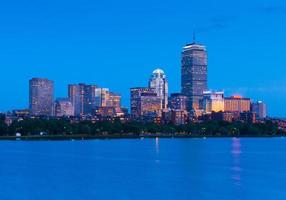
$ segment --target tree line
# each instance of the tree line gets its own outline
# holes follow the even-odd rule
[[[0,136],[15,136],[16,133],[21,133],[22,136],[28,136],[39,135],[40,133],[44,133],[48,135],[88,135],[92,136],[107,135],[124,135],[128,134],[131,135],[152,134],[173,135],[177,134],[199,136],[215,136],[219,137],[237,136],[278,136],[286,134],[281,130],[280,130],[276,124],[269,120],[262,123],[251,124],[240,122],[235,122],[231,123],[223,121],[208,121],[197,123],[191,123],[184,125],[167,124],[163,125],[154,123],[148,123],[129,121],[131,122],[121,122],[120,120],[106,121],[99,121],[94,123],[91,121],[83,121],[72,123],[67,119],[26,119],[18,121],[14,121],[9,127],[5,123],[5,118],[0,117]]]

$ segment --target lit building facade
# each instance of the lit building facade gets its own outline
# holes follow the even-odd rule
[[[187,108],[189,112],[195,112],[201,109],[201,105],[203,98],[203,91],[206,91],[208,87],[207,86],[207,52],[205,46],[194,43],[187,45],[183,47],[182,53],[181,66],[181,90],[182,94],[186,95],[188,98]]]
[[[85,84],[70,84],[72,85],[68,85],[68,97],[72,104],[74,109],[74,115],[79,116],[84,114],[84,100],[85,88],[84,90]]]
[[[172,110],[170,111],[171,113],[171,121],[173,124],[180,125],[186,124],[188,120],[188,114],[186,110]]]
[[[104,107],[108,106],[109,96],[110,98],[110,92],[108,88],[98,88],[96,89],[95,90],[95,107]]]
[[[240,113],[240,120],[245,122],[246,123],[251,123],[249,124],[253,123],[256,123],[256,113],[252,112],[242,112],[244,113]]]
[[[115,109],[116,113],[120,113],[122,112],[121,109],[121,95],[111,92],[109,94],[109,98],[107,102],[107,107],[111,107]]]
[[[251,106],[252,112],[256,113],[257,120],[258,119],[263,119],[267,117],[267,110],[266,105],[265,103],[261,101],[257,101],[257,102],[251,104]]]
[[[227,112],[238,112],[240,113],[245,112],[249,112],[250,110],[251,102],[250,98],[244,98],[240,96],[234,96],[230,97],[224,98],[224,110]]]
[[[158,69],[154,70],[149,80],[149,88],[153,88],[157,94],[158,98],[159,96],[161,100],[161,109],[167,109],[168,103],[168,82],[165,74],[163,70],[161,69]]]
[[[170,109],[175,110],[187,110],[187,96],[184,95],[180,93],[172,93],[169,98],[169,104],[168,104]]]
[[[131,88],[130,90],[131,98],[131,114],[132,118],[139,118],[143,116],[154,115],[156,115],[161,109],[161,98],[157,96],[157,94],[153,88],[139,87],[135,88]]]
[[[54,82],[50,80],[41,78],[34,78],[29,81],[29,106],[30,114],[36,116],[51,116],[53,113],[53,109],[54,89]]]
[[[224,110],[224,92],[220,92],[204,91],[203,94],[203,108],[205,113],[208,114],[212,113],[213,112],[223,112]]]
[[[73,116],[74,114],[74,109],[72,103],[69,99],[65,98],[60,98],[55,101],[55,116],[58,117],[69,116]]]
[[[120,108],[121,106],[121,95],[110,92],[108,88],[100,88],[95,85],[79,84],[75,84],[77,85],[69,85],[69,98],[72,103],[74,107],[74,113],[76,116],[83,115],[91,115],[101,107],[109,107],[114,108],[116,112],[121,112]]]

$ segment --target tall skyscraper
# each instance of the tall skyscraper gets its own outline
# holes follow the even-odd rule
[[[31,115],[40,116],[51,116],[53,113],[53,109],[54,89],[54,82],[50,80],[41,78],[34,78],[29,81],[29,105],[30,113]]]
[[[107,102],[107,107],[113,107],[116,111],[117,113],[122,112],[121,109],[121,95],[111,92],[109,94],[109,98]]]
[[[90,115],[94,114],[94,111],[101,107],[112,107],[114,108],[116,112],[121,112],[120,110],[121,96],[117,94],[110,92],[108,88],[100,88],[95,85],[91,85],[80,83],[82,84],[78,84],[70,85],[68,86],[69,94],[69,98],[72,103],[74,107],[74,113],[76,116],[83,115]]]
[[[202,102],[203,96],[203,91],[206,91],[208,87],[207,86],[207,54],[206,47],[193,42],[192,44],[189,44],[183,47],[182,53],[181,66],[181,92],[188,97],[188,101],[187,106],[188,111],[195,111],[201,109]]]
[[[74,115],[80,116],[79,115],[91,114],[93,109],[94,109],[96,98],[95,100],[95,95],[97,87],[96,85],[89,85],[81,83],[79,84],[73,84],[68,86],[68,96],[74,108]]]
[[[159,69],[155,69],[157,70],[154,70],[149,80],[149,87],[155,89],[155,93],[156,92],[158,97],[160,97],[161,101],[161,109],[167,109],[168,103],[168,82],[165,74],[163,70]]]
[[[108,88],[96,88],[95,91],[95,107],[104,107],[108,106],[109,96],[110,96],[110,92]]]
[[[71,102],[73,106],[74,110],[74,115],[79,116],[84,114],[84,90],[85,84],[70,84],[72,85],[68,85],[68,95],[69,99]]]

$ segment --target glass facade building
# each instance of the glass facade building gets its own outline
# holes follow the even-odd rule
[[[94,114],[94,111],[99,109],[97,108],[101,107],[114,107],[116,111],[120,112],[121,98],[121,96],[117,94],[110,92],[108,88],[100,88],[95,85],[91,85],[83,84],[79,84],[69,85],[68,88],[69,98],[72,103],[74,107],[74,115],[78,116],[81,115],[90,115]]]
[[[85,93],[85,89],[86,85],[81,83],[79,84],[74,84],[68,85],[68,97],[70,101],[71,101],[74,108],[74,115],[78,116],[83,115],[84,115],[84,105]]]
[[[41,78],[34,78],[29,81],[29,107],[30,113],[31,115],[40,116],[52,116],[53,114],[53,109],[54,89],[54,82],[50,80]]]
[[[252,112],[256,113],[256,117],[259,119],[263,119],[267,117],[267,110],[266,105],[265,103],[261,101],[257,101],[257,102],[251,104],[251,106]]]
[[[203,91],[206,91],[208,87],[207,86],[207,52],[205,46],[194,43],[187,45],[183,47],[182,53],[181,66],[181,90],[182,94],[186,95],[188,98],[187,108],[189,112],[191,111],[195,112],[202,108]]]

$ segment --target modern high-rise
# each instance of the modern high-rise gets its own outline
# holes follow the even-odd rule
[[[122,112],[121,109],[121,95],[111,92],[109,94],[109,98],[107,102],[107,107],[113,107],[116,111],[117,113]]]
[[[204,113],[209,114],[213,112],[223,112],[224,110],[224,93],[223,91],[219,92],[208,91],[204,91],[203,96],[204,94],[203,101],[203,105]]]
[[[104,107],[108,106],[109,96],[110,96],[110,92],[108,88],[98,88],[96,89],[95,90],[95,107]]]
[[[263,119],[267,117],[267,112],[266,105],[265,103],[261,101],[257,101],[257,102],[251,104],[252,113],[253,112],[255,113],[257,118],[259,119]]]
[[[149,88],[153,88],[157,94],[157,95],[161,100],[161,109],[167,109],[168,103],[168,82],[165,74],[163,70],[158,68],[159,69],[154,70],[149,80]]]
[[[53,113],[53,109],[54,89],[54,82],[50,80],[42,78],[34,78],[29,81],[29,107],[30,113],[31,115],[40,116],[51,116]]]
[[[189,112],[191,111],[195,112],[201,108],[203,97],[203,91],[206,91],[208,87],[207,84],[207,54],[206,47],[197,43],[193,42],[194,43],[188,44],[183,47],[182,53],[181,64],[181,90],[182,94],[186,95],[188,98],[187,108]]]
[[[111,92],[106,88],[102,88],[102,90],[98,90],[98,94],[96,97],[97,99],[96,104],[96,108],[95,112],[97,116],[98,115],[104,117],[110,116],[111,117],[120,116],[124,115],[121,108],[121,95]]]
[[[95,104],[96,99],[95,98],[95,91],[97,88],[97,86],[95,85],[89,85],[81,83],[79,84],[73,84],[68,86],[68,96],[70,101],[71,101],[74,108],[74,115],[78,116],[81,115],[91,114]]]
[[[68,97],[72,104],[74,109],[74,115],[79,116],[84,114],[84,100],[85,88],[84,90],[85,84],[71,84],[69,85],[68,86]]]
[[[55,116],[58,117],[69,116],[73,116],[74,114],[74,109],[72,104],[70,100],[66,98],[58,98],[60,99],[56,99],[55,104]]]
[[[95,85],[91,85],[80,83],[82,84],[79,84],[69,85],[68,89],[69,91],[68,93],[69,99],[74,107],[74,115],[78,116],[81,115],[90,115],[94,114],[94,111],[101,107],[113,107],[116,112],[120,112],[121,96],[117,94],[110,92],[108,88],[100,88]]]
[[[132,88],[130,89],[131,97],[131,114],[132,118],[138,118],[144,116],[156,115],[161,109],[161,98],[157,96],[157,94],[153,88],[138,87],[136,88]]]

